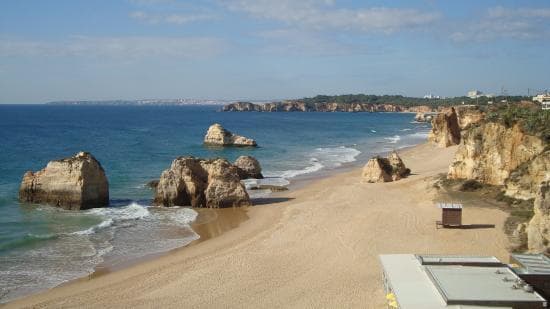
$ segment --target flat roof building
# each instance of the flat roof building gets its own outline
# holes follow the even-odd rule
[[[384,286],[388,303],[388,308],[420,308],[427,309],[450,308],[456,309],[463,308],[547,308],[547,301],[522,280],[508,267],[494,257],[471,256],[394,254],[392,255],[380,255],[380,260],[382,265]]]

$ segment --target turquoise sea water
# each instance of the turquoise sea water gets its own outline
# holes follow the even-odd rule
[[[189,208],[159,209],[149,207],[153,192],[144,185],[149,181],[157,178],[176,156],[191,155],[201,157],[224,157],[232,161],[241,155],[251,155],[259,159],[269,183],[285,184],[302,175],[309,175],[354,164],[363,164],[371,155],[421,143],[425,139],[429,129],[427,124],[414,123],[412,114],[398,113],[219,113],[220,106],[124,106],[92,106],[0,105],[0,302],[2,302],[88,274],[100,263],[107,261],[114,264],[133,258],[164,251],[187,244],[198,237],[188,225],[196,218],[196,212]],[[19,182],[26,170],[40,170],[51,160],[71,156],[79,151],[89,151],[100,161],[106,171],[110,185],[110,207],[77,212],[62,210],[45,205],[20,204],[17,199]],[[207,127],[216,121],[235,133],[256,139],[260,148],[211,148],[201,145]],[[255,192],[253,196],[260,197],[266,192]]]

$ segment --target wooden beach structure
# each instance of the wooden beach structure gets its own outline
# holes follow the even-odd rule
[[[442,217],[441,221],[436,221],[436,228],[458,227],[462,226],[462,211],[463,205],[456,203],[437,203],[436,206],[442,210]]]

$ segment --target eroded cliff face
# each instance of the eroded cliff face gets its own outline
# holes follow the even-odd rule
[[[21,202],[38,203],[46,203],[55,206],[73,210],[84,209],[107,206],[109,203],[109,193],[107,177],[101,165],[90,153],[84,152],[80,152],[72,157],[54,161],[50,161],[44,169],[36,172],[27,172],[23,177],[19,191],[19,198]]]
[[[536,198],[537,190],[540,184],[546,181],[550,181],[550,150],[546,150],[533,158],[533,159],[522,164],[510,174],[509,178],[505,180],[504,189],[507,196],[517,199],[527,200]]]
[[[550,183],[546,181],[538,186],[534,206],[534,215],[528,224],[526,229],[529,251],[535,253],[550,253]]]
[[[463,106],[456,106],[455,109],[457,116],[458,123],[460,130],[464,130],[471,126],[481,122],[485,119],[485,113],[480,110],[479,106],[474,106],[467,105]]]
[[[520,165],[531,160],[541,153],[544,149],[544,143],[540,138],[525,134],[518,124],[509,129],[503,125],[498,123],[488,122],[469,129],[463,132],[462,139],[455,155],[454,162],[449,166],[448,179],[473,179],[486,184],[498,185],[502,186],[513,171],[517,169]]]
[[[447,110],[436,115],[432,120],[432,127],[427,140],[442,148],[459,144],[460,140],[460,129],[457,114],[454,107]]]
[[[184,206],[217,208],[246,206],[252,205],[249,196],[244,186],[240,181],[238,168],[224,159],[207,160],[190,157],[181,157],[174,160],[169,168],[162,173],[155,193],[154,204],[160,206]]]

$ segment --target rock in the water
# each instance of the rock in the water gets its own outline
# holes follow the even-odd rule
[[[45,203],[64,208],[76,210],[107,206],[109,202],[109,194],[108,181],[104,171],[101,165],[91,154],[84,152],[80,152],[72,157],[54,161],[50,161],[45,168],[37,172],[27,172],[24,176],[19,191],[19,198],[21,202],[40,203]]]
[[[370,159],[364,167],[362,174],[363,180],[370,183],[381,182],[389,182],[398,180],[410,174],[410,169],[406,168],[406,167],[402,160],[397,153],[398,152],[393,151],[387,158],[382,158],[378,156]]]
[[[219,124],[216,123],[210,126],[206,134],[204,139],[204,143],[208,145],[229,146],[257,146],[255,140],[238,135],[234,134],[231,132],[225,129]]]
[[[427,122],[431,121],[433,117],[430,115],[426,115],[426,113],[422,112],[418,112],[415,116],[415,118],[414,118],[416,122]]]
[[[235,161],[234,165],[237,167],[239,175],[242,179],[246,179],[250,178],[261,179],[263,178],[262,171],[260,164],[257,159],[251,156],[241,156]]]
[[[151,189],[156,189],[157,185],[158,187],[159,180],[152,180],[148,182],[147,182],[146,186]]]
[[[528,248],[530,252],[539,253],[550,253],[550,184],[547,180],[539,186],[537,196],[534,202],[534,215],[527,227]]]
[[[460,129],[456,112],[454,108],[452,108],[444,112],[437,114],[432,120],[432,129],[429,135],[428,140],[440,147],[446,147],[459,144],[460,140]]]
[[[249,197],[244,186],[240,181],[240,178],[236,167],[224,159],[207,160],[190,157],[180,157],[173,161],[170,168],[162,173],[155,193],[154,204],[160,206],[184,206],[218,208],[240,206],[247,206],[251,205]]]

